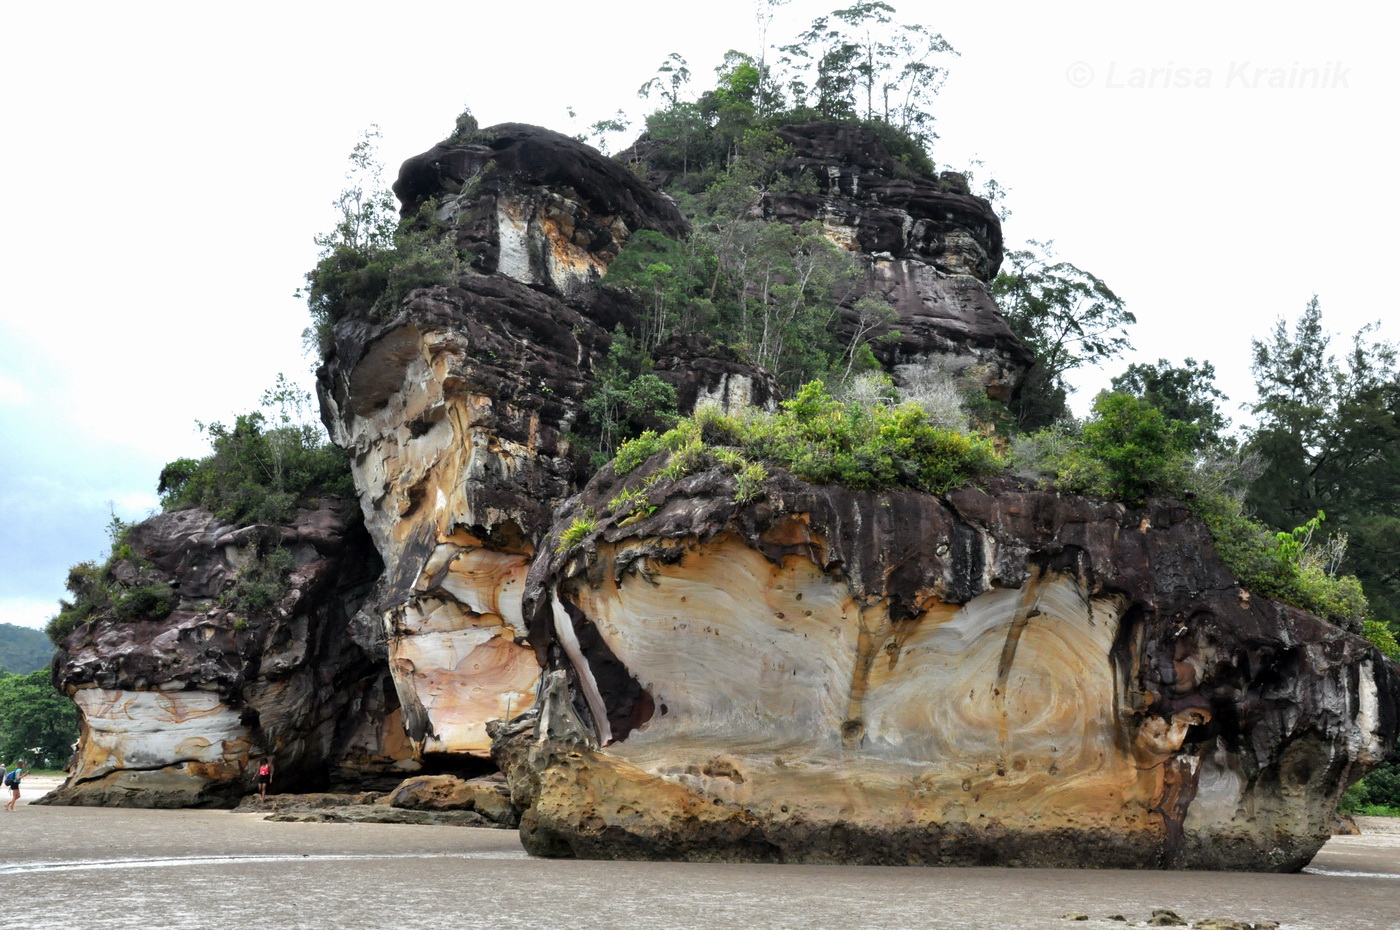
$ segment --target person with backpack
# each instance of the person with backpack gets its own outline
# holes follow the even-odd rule
[[[29,773],[26,767],[26,760],[21,759],[13,770],[8,772],[4,777],[3,785],[11,789],[11,798],[5,805],[5,809],[10,812],[14,812],[16,803],[20,796],[20,787],[21,779]]]

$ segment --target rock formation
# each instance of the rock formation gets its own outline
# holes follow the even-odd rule
[[[382,655],[376,656],[373,640],[357,642],[352,620],[380,566],[361,525],[345,502],[327,499],[316,510],[301,510],[289,525],[233,527],[200,509],[164,513],[137,525],[126,538],[131,554],[114,565],[113,575],[135,582],[172,584],[180,598],[175,610],[162,620],[99,619],[75,630],[62,644],[55,670],[55,682],[78,703],[82,731],[71,777],[44,803],[152,807],[231,806],[251,788],[253,762],[266,755],[276,759],[278,788],[295,792],[391,783],[419,767],[403,734],[400,709]],[[234,614],[223,600],[248,565],[274,544],[291,553],[295,567],[279,603]]]
[[[665,194],[574,140],[534,127],[511,124],[465,133],[405,162],[395,186],[406,218],[434,217],[470,266],[454,283],[415,290],[397,305],[339,318],[318,381],[324,423],[351,458],[364,531],[329,503],[286,526],[235,529],[198,510],[166,514],[141,525],[130,543],[144,559],[125,568],[178,586],[180,607],[161,623],[100,622],[69,637],[56,676],[85,712],[78,771],[57,799],[66,803],[228,804],[247,786],[247,760],[268,752],[304,782],[280,790],[375,786],[409,771],[432,775],[395,793],[398,805],[462,807],[458,821],[512,822],[499,784],[435,780],[441,772],[504,771],[527,849],[539,855],[832,862],[1299,869],[1325,840],[1339,793],[1392,746],[1400,723],[1400,672],[1363,639],[1306,613],[1250,593],[1224,568],[1202,523],[1170,499],[1131,509],[993,479],[940,496],[809,484],[775,467],[743,496],[728,470],[663,475],[664,452],[624,476],[593,468],[573,434],[616,331],[640,332],[636,298],[598,282],[635,232],[683,236],[688,224]],[[987,293],[1003,255],[998,217],[956,174],[922,178],[897,162],[867,129],[823,123],[784,128],[786,184],[762,193],[754,218],[819,227],[856,257],[865,280],[839,307],[838,333],[853,328],[860,294],[884,294],[899,316],[875,354],[900,385],[954,370],[999,400],[1013,395],[1032,360]],[[658,349],[654,375],[675,387],[680,409],[774,407],[777,379],[699,333],[681,333]],[[216,602],[262,541],[276,537],[297,556],[292,587],[283,601],[240,629]],[[650,481],[643,510],[616,512],[613,499]],[[374,816],[426,815],[382,804]]]
[[[639,228],[677,236],[687,224],[671,202],[586,146],[548,130],[508,124],[478,132],[470,142],[444,143],[406,162],[394,187],[409,215],[429,198],[475,270],[454,286],[417,293],[394,317],[377,325],[354,319],[336,325],[334,354],[320,373],[323,407],[333,440],[350,451],[367,524],[386,567],[371,608],[386,624],[390,661],[410,738],[424,752],[490,756],[485,722],[526,710],[534,702],[539,673],[519,610],[524,577],[559,503],[578,490],[587,474],[568,437],[615,325],[635,330],[634,312],[627,300],[588,289]],[[696,336],[682,341],[658,375],[676,386],[683,403],[771,404],[772,378]]]
[[[844,326],[853,326],[852,305],[860,294],[874,291],[884,296],[898,312],[898,341],[876,346],[882,362],[902,384],[931,363],[948,363],[974,377],[995,400],[1009,400],[1032,362],[1032,355],[1008,328],[986,286],[996,275],[1004,255],[1000,221],[985,199],[970,195],[964,177],[947,171],[936,179],[919,177],[896,162],[868,129],[839,123],[816,123],[784,128],[777,133],[789,151],[780,168],[787,175],[815,182],[817,193],[766,192],[761,208],[765,219],[794,223],[818,220],[829,238],[862,256],[869,267],[867,283],[846,304]]]
[[[1162,500],[1137,510],[998,483],[937,498],[911,492],[861,492],[775,475],[756,504],[735,504],[733,479],[718,469],[651,488],[658,510],[638,520],[603,517],[589,539],[534,563],[524,605],[535,647],[557,673],[563,694],[540,714],[538,730],[501,731],[499,752],[523,805],[522,841],[541,855],[906,864],[1216,868],[1290,871],[1303,867],[1328,836],[1337,799],[1359,770],[1383,759],[1400,727],[1400,672],[1366,641],[1302,611],[1248,594],[1220,563],[1205,527],[1178,504]],[[665,454],[619,483],[605,470],[555,526],[562,530],[577,508],[607,514],[607,500],[656,471]]]

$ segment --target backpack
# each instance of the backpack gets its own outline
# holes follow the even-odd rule
[[[12,772],[5,776],[4,785],[11,788],[18,788],[18,780],[16,777],[16,773]]]

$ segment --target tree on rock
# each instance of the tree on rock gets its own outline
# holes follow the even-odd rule
[[[1125,328],[1137,321],[1121,300],[1100,278],[1066,261],[1056,261],[1052,242],[1029,241],[1027,249],[1007,252],[1007,266],[992,283],[992,293],[1012,329],[1034,352],[1037,361],[1010,407],[1022,429],[1034,429],[1059,419],[1067,412],[1066,399],[1070,390],[1063,377],[1071,371],[1087,365],[1101,364],[1131,348]]]
[[[1138,396],[1158,409],[1169,419],[1190,423],[1198,430],[1195,445],[1199,448],[1219,442],[1230,421],[1219,411],[1219,403],[1229,399],[1215,387],[1216,370],[1210,361],[1199,363],[1188,357],[1182,366],[1174,366],[1166,359],[1159,359],[1155,364],[1133,363],[1122,374],[1110,380],[1113,390]]]

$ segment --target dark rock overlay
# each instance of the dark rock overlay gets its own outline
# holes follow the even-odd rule
[[[892,343],[876,342],[876,352],[899,384],[936,360],[967,370],[995,399],[1008,400],[1032,363],[1031,355],[999,314],[987,286],[1002,265],[1003,249],[1000,221],[985,199],[970,195],[963,177],[949,172],[935,179],[917,177],[897,164],[870,129],[835,123],[818,123],[786,127],[778,133],[790,153],[780,169],[789,175],[815,182],[816,193],[768,192],[761,206],[766,219],[797,224],[817,220],[831,239],[862,255],[868,267],[868,281],[845,303],[843,327],[855,328],[853,304],[863,293],[881,293],[898,312],[898,320],[885,329],[897,329],[901,337]]]
[[[257,759],[272,757],[282,790],[320,790],[399,781],[404,770],[416,770],[386,663],[372,643],[356,642],[353,619],[380,565],[350,503],[327,499],[316,510],[301,510],[289,525],[233,528],[202,509],[163,513],[136,526],[126,539],[132,556],[115,564],[114,573],[144,583],[171,583],[180,598],[175,610],[161,621],[99,620],[76,629],[62,645],[55,667],[56,684],[74,697],[82,714],[82,736],[68,783],[37,803],[154,807],[231,806],[250,789]],[[272,544],[291,552],[295,566],[279,601],[263,609],[235,612],[223,604],[242,570]]]
[[[539,855],[779,861],[1299,870],[1328,837],[1340,792],[1393,745],[1400,722],[1400,671],[1365,640],[1302,611],[1248,593],[1220,562],[1204,525],[1171,500],[1132,509],[997,482],[938,498],[911,492],[865,492],[774,476],[756,504],[734,504],[732,478],[718,469],[652,488],[656,512],[621,524],[606,518],[583,544],[535,561],[526,584],[525,611],[535,649],[566,676],[568,698],[541,710],[538,728],[501,735],[497,756],[523,791],[522,841]],[[578,507],[601,513],[622,485],[603,472],[555,526],[562,529]]]

